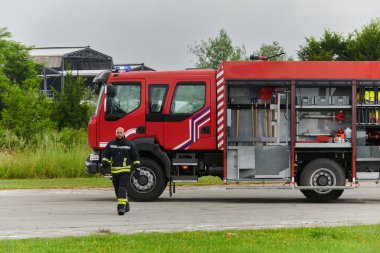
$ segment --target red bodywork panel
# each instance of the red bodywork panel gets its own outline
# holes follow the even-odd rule
[[[93,117],[92,115],[88,124],[88,143],[91,148],[97,147],[97,118],[95,114]]]
[[[223,63],[224,71],[224,77],[226,80],[233,79],[316,79],[320,80],[325,79],[380,79],[380,62],[358,62],[339,61],[331,62],[316,61],[302,62],[272,62],[268,61],[256,62],[237,62],[227,61]]]

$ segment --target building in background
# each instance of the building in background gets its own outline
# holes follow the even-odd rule
[[[43,77],[43,82],[41,84],[41,88],[48,97],[53,97],[52,88],[53,88],[60,92],[64,89],[64,76],[70,71],[75,76],[81,76],[85,78],[84,86],[91,86],[93,78],[98,74],[104,71],[111,70],[113,67],[113,62],[112,57],[92,49],[88,46],[83,47],[38,47],[31,50],[30,54],[33,60],[43,66],[40,71],[39,76]]]

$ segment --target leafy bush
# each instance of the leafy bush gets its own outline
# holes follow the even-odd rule
[[[1,123],[2,126],[7,129],[11,129],[18,136],[27,139],[32,135],[54,128],[54,123],[50,120],[51,110],[50,103],[40,90],[30,88],[26,90],[21,88],[18,86],[10,86],[2,95],[2,100],[4,105],[4,109],[1,113],[2,118]]]
[[[86,94],[86,90],[83,86],[84,79],[74,77],[71,73],[65,76],[65,84],[64,91],[61,93],[54,91],[53,110],[52,116],[52,120],[57,123],[58,128],[62,129],[66,127],[77,129],[83,128],[87,126],[88,121],[90,114],[90,106],[86,103],[81,103],[84,99]]]
[[[20,137],[19,137],[11,131],[10,130],[2,129],[0,127],[0,149],[3,150],[11,151],[18,150],[18,151],[23,150],[26,144],[26,140]]]

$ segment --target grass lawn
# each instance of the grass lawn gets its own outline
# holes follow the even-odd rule
[[[71,237],[40,239],[0,240],[0,252],[26,252],[30,253],[39,252],[89,252],[93,253],[100,252],[211,252],[279,252],[283,253],[308,252],[379,252],[380,246],[380,225],[366,226],[336,227],[313,228],[271,229],[253,230],[231,231],[201,232],[161,233],[144,233],[129,235],[112,234],[107,230],[98,231],[100,235],[95,235],[84,237]]]
[[[93,177],[89,178],[66,178],[44,179],[0,179],[0,189],[43,189],[64,188],[93,188],[112,187],[112,183],[111,180],[100,177]]]

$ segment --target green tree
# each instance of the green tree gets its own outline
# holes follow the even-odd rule
[[[190,52],[195,55],[197,59],[196,66],[198,68],[208,68],[217,69],[223,60],[247,60],[246,54],[246,50],[244,46],[238,47],[234,47],[232,44],[232,40],[224,29],[221,29],[217,37],[215,38],[210,38],[206,41],[202,39],[200,42],[190,46]]]
[[[57,123],[58,128],[61,129],[65,128],[65,127],[77,129],[83,128],[87,126],[89,115],[90,117],[90,109],[88,104],[84,102],[84,97],[86,93],[84,86],[83,88],[84,79],[80,77],[75,77],[70,73],[65,76],[65,82],[64,91],[61,93],[54,91],[53,107],[52,120]]]
[[[274,57],[269,59],[272,61],[279,61],[292,60],[288,58],[285,52],[285,50],[280,44],[278,41],[273,41],[272,44],[262,44],[262,45],[259,50],[255,51],[254,54],[254,55],[259,56],[263,56],[267,57],[276,56]]]
[[[351,33],[346,37],[338,33],[326,30],[320,39],[313,37],[306,38],[306,44],[301,46],[297,53],[300,60],[307,61],[322,61],[320,60],[331,61],[362,60],[375,61],[380,60],[380,19],[374,19],[360,29]]]
[[[25,46],[20,43],[11,40],[11,35],[6,28],[0,28],[0,113],[1,117],[0,124],[3,128],[10,130],[19,137],[23,137],[27,139],[31,136],[54,126],[50,120],[51,106],[49,102],[39,89],[39,85],[41,81],[37,74],[37,71],[39,66],[30,59],[29,52],[30,48]]]
[[[380,19],[374,19],[368,24],[363,26],[361,30],[356,30],[350,34],[347,40],[347,53],[352,60],[361,60],[376,61],[380,60]]]
[[[33,82],[25,82],[26,80],[35,78],[37,76],[37,72],[40,66],[31,60],[30,57],[29,52],[31,48],[25,46],[20,43],[11,40],[11,35],[6,28],[0,28],[0,73],[1,73],[14,84],[21,86],[28,84],[36,84]]]
[[[300,46],[300,50],[296,53],[301,61],[326,61],[341,60],[346,58],[347,43],[345,38],[340,34],[326,30],[325,31],[321,38],[317,39],[313,37],[306,38],[306,45]]]
[[[2,118],[1,121],[1,125],[5,128],[10,130],[18,136],[22,137],[25,139],[30,139],[30,137],[48,130],[54,128],[54,124],[50,121],[51,109],[51,104],[41,90],[33,88],[24,89],[16,85],[8,86],[6,91],[2,95],[2,99],[5,107],[1,113]],[[34,80],[30,80],[29,82],[35,82],[39,83],[39,78]]]

